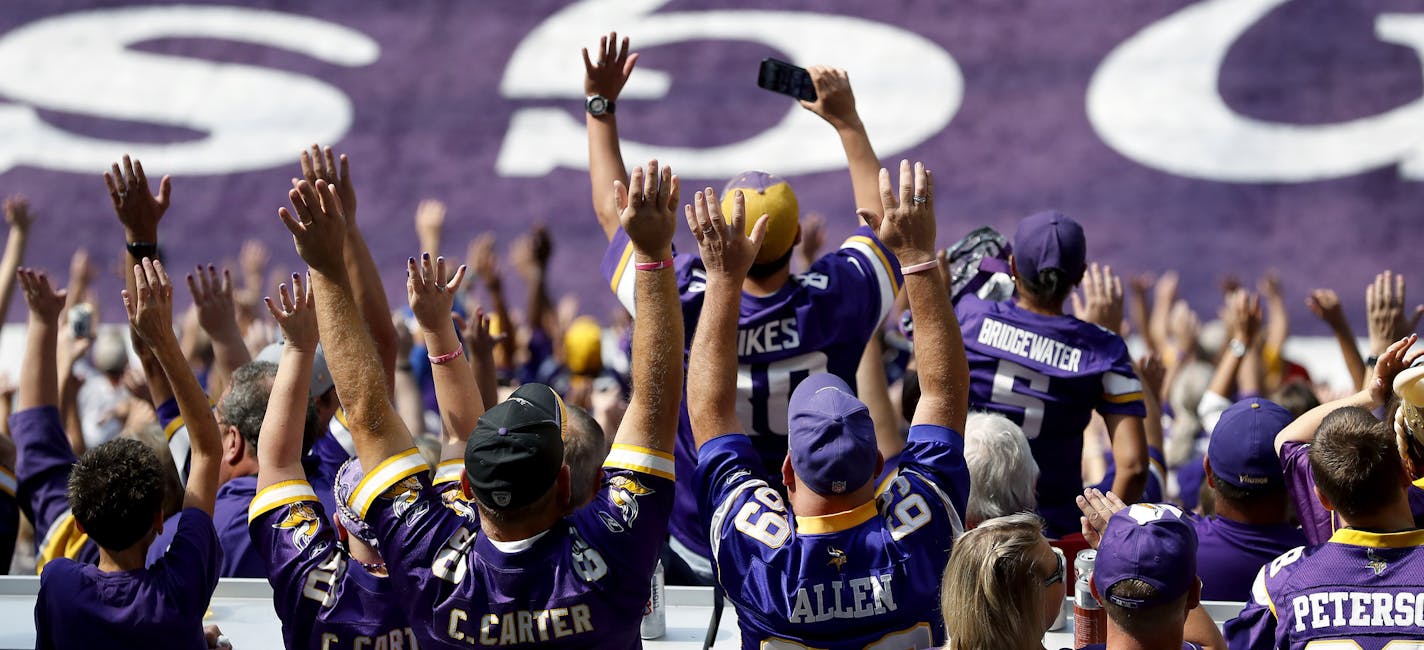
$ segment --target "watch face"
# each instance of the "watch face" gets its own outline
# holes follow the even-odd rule
[[[606,98],[599,96],[594,96],[587,99],[587,109],[589,113],[595,116],[603,115],[607,109],[608,102]]]

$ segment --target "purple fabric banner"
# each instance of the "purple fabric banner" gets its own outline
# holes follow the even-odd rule
[[[10,0],[0,10],[0,192],[25,192],[41,215],[28,261],[61,273],[75,247],[87,247],[111,268],[122,243],[99,174],[125,151],[141,156],[151,176],[174,175],[173,207],[164,221],[164,246],[174,268],[234,259],[241,240],[258,237],[275,250],[274,269],[296,269],[297,259],[277,216],[303,144],[330,143],[353,158],[363,226],[397,307],[403,304],[404,258],[417,252],[412,216],[419,199],[436,197],[450,204],[444,254],[463,259],[469,238],[490,229],[506,244],[537,220],[549,222],[556,238],[554,292],[578,292],[586,311],[602,316],[616,304],[595,271],[605,243],[589,207],[579,50],[610,28],[632,36],[643,58],[617,109],[630,165],[655,154],[685,176],[684,188],[720,184],[738,171],[758,167],[790,178],[804,210],[826,213],[834,242],[855,226],[851,193],[835,132],[789,100],[755,88],[757,61],[766,56],[847,67],[876,150],[885,162],[922,158],[936,171],[941,246],[985,223],[1011,233],[1016,220],[1040,208],[1057,207],[1086,224],[1090,256],[1128,274],[1180,269],[1185,293],[1199,310],[1214,315],[1219,277],[1231,271],[1249,279],[1271,266],[1282,270],[1298,329],[1318,329],[1302,303],[1312,286],[1336,287],[1363,334],[1363,287],[1376,271],[1390,266],[1423,283],[1415,271],[1424,153],[1424,31],[1418,2],[1349,0],[850,1],[796,0],[778,3],[642,0],[401,3],[255,0],[238,5]],[[107,275],[99,288],[114,321],[118,282]]]

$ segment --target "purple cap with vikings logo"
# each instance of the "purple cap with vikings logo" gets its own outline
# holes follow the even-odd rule
[[[1092,580],[1101,598],[1117,606],[1132,609],[1144,609],[1174,601],[1188,591],[1197,579],[1197,535],[1194,527],[1175,506],[1164,504],[1135,504],[1113,514],[1107,524],[1099,544]],[[1112,588],[1124,580],[1141,580],[1157,590],[1151,598],[1144,599],[1128,598],[1114,594]]]
[[[1086,268],[1086,241],[1083,229],[1077,222],[1057,211],[1047,211],[1034,214],[1021,221],[1015,234],[1012,246],[1014,261],[1018,275],[1034,279],[1043,270],[1056,268],[1068,274],[1070,280],[1075,283],[1080,280]]]
[[[334,481],[333,492],[337,505],[336,519],[348,533],[374,548],[378,546],[374,530],[347,504],[356,487],[364,476],[364,472],[358,458],[353,457],[344,462],[339,468]]]
[[[1236,402],[1222,413],[1212,432],[1207,455],[1213,473],[1230,484],[1247,489],[1283,485],[1284,479],[1282,467],[1275,450],[1275,437],[1295,419],[1286,409],[1268,400],[1253,398]]]
[[[814,492],[823,495],[844,494],[858,489],[871,479],[875,469],[877,448],[873,423],[867,407],[858,400],[844,381],[834,375],[823,373],[810,376],[799,384],[790,396],[788,417],[789,427],[788,438],[791,463],[798,478]]]

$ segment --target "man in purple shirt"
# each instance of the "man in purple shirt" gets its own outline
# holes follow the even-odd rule
[[[1143,424],[1145,412],[1141,387],[1124,341],[1117,333],[1064,314],[1063,303],[1086,270],[1086,239],[1080,224],[1059,212],[1041,212],[1024,219],[1016,231],[1010,264],[1016,278],[1016,298],[1003,302],[988,302],[970,293],[961,298],[955,309],[961,323],[971,375],[970,407],[1003,414],[1022,427],[1041,470],[1038,485],[1038,513],[1046,519],[1049,536],[1059,537],[1079,531],[1074,495],[1082,492],[1081,460],[1084,430],[1095,410],[1104,417],[1111,439],[1116,474],[1112,491],[1131,503],[1139,498],[1147,479],[1148,456]]]
[[[172,286],[161,265],[145,259],[135,270],[135,290],[125,292],[125,304],[134,333],[149,347],[164,370],[189,424],[192,437],[192,473],[185,490],[184,509],[172,541],[160,559],[146,568],[146,555],[163,524],[164,473],[157,454],[137,440],[119,438],[88,451],[75,465],[69,478],[68,500],[74,521],[100,547],[97,566],[59,557],[49,563],[42,574],[35,609],[37,648],[106,647],[208,647],[201,622],[216,584],[220,549],[211,518],[217,487],[220,441],[207,399],[187,363],[172,329]],[[32,346],[26,357],[52,356],[63,295],[54,293],[43,275],[21,270],[21,280],[30,308],[30,336],[41,338],[45,344]],[[20,387],[19,408],[30,409],[54,396],[53,359],[27,358],[27,365],[49,369],[48,376],[27,377]],[[149,196],[145,186],[131,187],[122,196],[114,189],[114,202]]]
[[[766,239],[743,285],[737,347],[739,364],[737,412],[769,478],[775,483],[787,451],[786,403],[797,384],[811,374],[830,372],[854,387],[856,369],[869,338],[891,309],[901,281],[898,262],[870,229],[862,226],[838,249],[817,260],[806,273],[792,275],[789,263],[801,236],[797,198],[787,181],[765,172],[749,170],[730,180],[723,188],[723,212],[730,215],[733,190],[743,189],[749,215],[769,214]],[[594,211],[610,243],[601,270],[628,311],[639,317],[633,299],[632,251],[625,233],[619,229],[615,183],[627,187],[628,176],[619,145],[614,103],[631,73],[639,54],[630,52],[628,41],[611,34],[604,39],[595,61],[585,51],[590,173]],[[801,104],[836,129],[846,152],[856,207],[877,214],[881,208],[877,182],[880,165],[856,109],[847,73],[814,65],[809,71],[819,99]],[[680,419],[677,460],[680,482],[671,527],[670,552],[665,559],[670,583],[711,584],[713,579],[706,524],[698,514],[693,477],[697,457],[689,423]],[[702,307],[706,273],[696,255],[681,254],[673,262],[689,338]]]
[[[1290,413],[1275,403],[1259,398],[1239,401],[1222,412],[1213,431],[1204,465],[1207,483],[1215,495],[1216,515],[1209,517],[1191,517],[1197,533],[1197,565],[1201,570],[1203,600],[1240,601],[1249,599],[1252,579],[1257,570],[1285,551],[1306,544],[1305,537],[1297,526],[1292,523],[1283,474],[1273,448],[1275,438],[1293,419]]]
[[[637,171],[622,221],[636,248],[638,306],[658,326],[635,330],[634,394],[606,463],[605,483],[591,504],[569,515],[570,475],[563,461],[562,431],[572,424],[560,399],[548,386],[529,384],[479,418],[466,446],[463,491],[474,498],[480,521],[478,531],[445,504],[432,487],[428,469],[377,379],[380,371],[372,341],[363,328],[341,258],[346,220],[339,201],[326,182],[300,183],[289,195],[296,215],[284,208],[280,214],[312,272],[319,324],[332,374],[342,395],[362,466],[371,468],[350,497],[349,506],[372,527],[422,647],[468,648],[471,644],[552,647],[639,647],[638,630],[672,503],[673,471],[672,454],[681,382],[682,322],[669,262],[677,208],[676,183],[667,171],[660,178]],[[439,392],[443,375],[465,378],[465,400],[481,401],[448,316],[437,329],[421,319]],[[448,280],[443,261],[424,257],[419,267],[410,259],[412,309],[417,313],[446,310],[465,269]]]
[[[1347,647],[1368,650],[1402,647],[1424,637],[1424,580],[1424,532],[1417,529],[1407,494],[1411,481],[1397,448],[1394,431],[1363,407],[1339,407],[1321,420],[1307,454],[1320,506],[1332,512],[1341,525],[1325,543],[1288,550],[1258,572],[1251,600],[1238,616],[1224,625],[1231,648],[1238,649]],[[1378,363],[1393,366],[1400,362],[1388,350]]]

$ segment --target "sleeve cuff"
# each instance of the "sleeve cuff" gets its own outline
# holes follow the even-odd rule
[[[266,513],[283,506],[300,501],[318,501],[316,494],[308,482],[301,480],[290,480],[277,483],[260,490],[253,499],[249,507],[249,523]]]
[[[15,496],[17,488],[17,479],[14,473],[7,468],[0,466],[0,491],[8,495],[13,498]]]
[[[363,518],[376,499],[388,489],[409,477],[429,470],[429,466],[415,447],[388,458],[367,473],[357,485],[349,499],[348,505]]]
[[[670,453],[632,445],[614,444],[604,463],[604,468],[630,470],[659,477],[671,481],[675,480],[675,465],[674,456]]]
[[[464,467],[464,461],[460,459],[443,460],[437,465],[435,475],[432,484],[437,486],[446,483],[458,483],[461,479]]]

